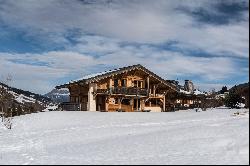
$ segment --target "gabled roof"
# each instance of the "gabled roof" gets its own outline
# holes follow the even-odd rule
[[[174,90],[177,91],[177,90],[176,86],[157,75],[146,68],[139,64],[135,65],[120,68],[112,70],[102,72],[94,74],[88,75],[85,76],[76,80],[73,80],[63,85],[58,86],[55,88],[62,88],[66,87],[71,84],[78,83],[82,83],[87,84],[102,80],[103,79],[110,77],[114,75],[122,74],[123,73],[134,70],[140,70],[144,72],[149,75],[150,75],[162,83]]]

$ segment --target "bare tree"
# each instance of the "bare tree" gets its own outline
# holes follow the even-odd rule
[[[6,87],[2,85],[1,87],[0,85],[0,101],[1,115],[2,121],[8,129],[11,129],[12,121],[11,123],[12,115],[12,109],[11,107],[14,100],[12,95],[8,92],[8,86],[6,86]],[[4,83],[4,84],[8,85],[7,84],[11,82],[12,78],[11,75],[8,75],[5,80]],[[6,117],[10,117],[10,119],[8,118]],[[6,118],[8,119],[5,119]]]
[[[11,102],[12,97],[8,92],[7,88],[6,88],[3,86],[1,86],[0,89],[0,104],[1,110],[2,122],[5,120],[3,120],[7,113],[9,105],[10,105],[10,100]]]

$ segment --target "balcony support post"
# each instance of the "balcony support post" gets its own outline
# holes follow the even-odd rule
[[[88,98],[88,111],[96,111],[96,99],[94,98],[94,94],[93,93],[96,88],[97,84],[96,86],[96,83],[92,83],[89,85]]]
[[[149,75],[147,78],[147,91],[149,97],[150,91],[150,86]]]
[[[155,98],[156,94],[156,87],[157,86],[153,85],[153,95]]]
[[[166,109],[166,97],[164,93],[163,104],[163,112],[167,111],[166,110],[165,107]]]

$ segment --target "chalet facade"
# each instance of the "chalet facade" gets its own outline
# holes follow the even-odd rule
[[[112,112],[116,111],[129,112],[138,112],[143,111],[160,112],[168,110],[168,105],[166,105],[167,101],[172,101],[168,97],[172,94],[176,94],[178,90],[175,84],[165,80],[160,77],[147,69],[141,65],[135,65],[121,68],[104,72],[86,76],[78,80],[72,81],[68,83],[63,85],[57,86],[57,88],[68,88],[70,93],[70,102],[62,104],[62,109],[65,110],[93,111],[99,111]]]

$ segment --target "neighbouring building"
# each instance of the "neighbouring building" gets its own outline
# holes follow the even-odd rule
[[[178,90],[179,88],[179,94],[178,92],[176,97],[175,103],[175,107],[178,109],[197,108],[200,107],[202,102],[202,99],[203,101],[205,97],[205,93],[202,92],[197,89],[194,88],[194,85],[192,81],[190,80],[185,80],[184,86],[178,85],[178,82],[177,84]]]
[[[192,81],[190,80],[185,80],[184,89],[186,91],[192,94],[193,92],[194,94],[194,85]]]
[[[162,112],[170,110],[169,108],[171,105],[165,103],[175,102],[171,98],[171,96],[176,96],[178,93],[178,89],[175,83],[165,80],[139,64],[103,72],[86,76],[74,81],[55,87],[59,89],[62,88],[68,88],[70,93],[70,102],[60,104],[63,110],[95,111],[106,111],[110,112],[117,111],[130,112],[141,111]]]

